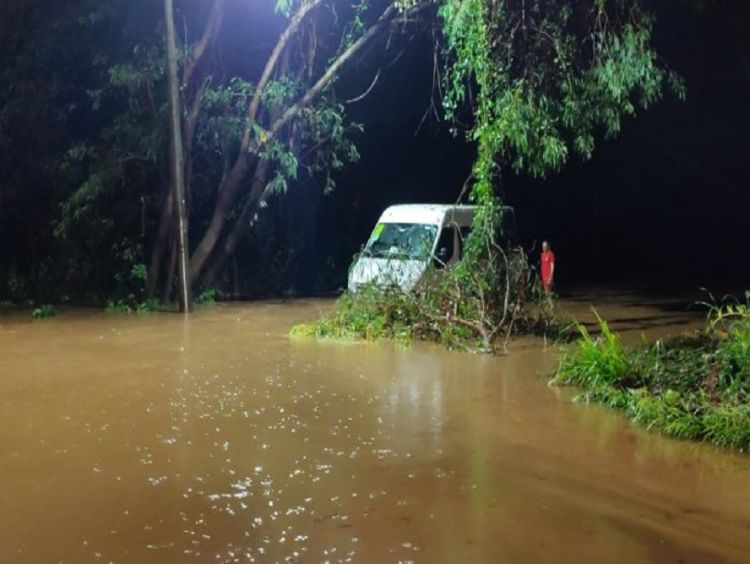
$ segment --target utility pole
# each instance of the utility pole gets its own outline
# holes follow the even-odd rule
[[[186,207],[183,154],[182,118],[182,107],[178,74],[176,33],[175,29],[173,0],[164,0],[166,31],[167,74],[170,122],[170,162],[172,187],[176,204],[175,208],[177,216],[178,238],[179,299],[180,311],[186,313],[190,311],[191,305],[191,282],[189,278],[188,251],[188,220]]]

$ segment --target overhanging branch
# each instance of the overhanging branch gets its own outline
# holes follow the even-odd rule
[[[183,89],[188,86],[197,67],[205,55],[210,44],[215,37],[220,27],[223,16],[223,9],[225,0],[214,0],[204,31],[200,39],[193,49],[189,59],[184,67],[181,85]]]
[[[283,51],[300,26],[306,15],[322,2],[322,0],[308,0],[299,9],[290,20],[286,28],[278,40],[272,52],[267,61],[260,78],[256,86],[254,94],[249,106],[241,143],[240,156],[247,151],[250,143],[251,132],[257,116],[263,92],[276,66]]]
[[[313,86],[296,102],[286,110],[282,117],[272,125],[263,145],[267,145],[291,119],[295,117],[299,112],[313,101],[331,82],[343,66],[353,58],[356,54],[382,31],[398,11],[396,4],[390,4],[375,23],[356,41],[340,54]]]

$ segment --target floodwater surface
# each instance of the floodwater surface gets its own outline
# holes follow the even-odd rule
[[[489,358],[421,346],[404,349],[392,344],[339,344],[287,339],[288,328],[330,306],[330,302],[301,301],[221,306],[197,312],[186,322],[178,315],[114,316],[94,311],[70,310],[51,320],[31,321],[26,314],[2,314],[0,325],[0,558],[3,562],[350,561],[379,562],[681,562],[746,561],[750,552],[750,456],[667,438],[637,428],[615,412],[571,402],[572,391],[547,386],[546,377],[555,367],[557,350],[536,341],[517,342],[508,356]],[[605,306],[604,313],[633,335],[678,332],[696,322],[690,315],[630,299]],[[582,299],[568,306],[586,310]]]

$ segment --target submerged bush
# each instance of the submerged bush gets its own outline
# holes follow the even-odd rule
[[[114,299],[107,302],[105,309],[107,313],[118,314],[131,314],[136,313],[141,314],[157,312],[161,310],[163,305],[161,301],[155,298],[146,299],[142,301],[138,301],[132,295],[127,298]]]
[[[136,313],[149,313],[158,312],[162,308],[162,304],[160,300],[156,298],[149,298],[142,301],[137,304],[135,309]]]
[[[333,313],[322,317],[313,323],[292,328],[292,336],[313,336],[319,338],[351,340],[374,340],[384,338],[390,338],[408,342],[414,338],[418,315],[412,299],[396,287],[380,288],[373,284],[365,284],[355,293],[347,292],[337,302]]]
[[[583,390],[578,399],[600,403],[622,410],[633,420],[647,428],[677,437],[703,440],[719,445],[744,450],[750,449],[750,309],[734,305],[711,309],[706,329],[698,334],[645,344],[632,350],[625,349],[603,320],[597,317],[602,334],[594,338],[581,326],[581,339],[561,361],[552,383],[580,386]]]
[[[49,304],[45,304],[33,309],[31,314],[34,319],[41,319],[48,318],[56,316],[57,311],[54,305]]]
[[[295,327],[291,334],[295,336],[356,340],[394,339],[403,342],[422,340],[437,342],[449,347],[486,352],[493,352],[499,339],[520,333],[559,336],[564,330],[557,317],[555,305],[547,298],[542,296],[525,255],[521,249],[506,251],[497,246],[482,257],[440,270],[431,269],[411,292],[403,292],[396,284],[384,287],[373,283],[363,285],[355,292],[347,292],[337,302],[333,312],[310,324]]]
[[[195,303],[201,305],[214,305],[216,302],[216,289],[210,288],[202,291],[195,299]]]

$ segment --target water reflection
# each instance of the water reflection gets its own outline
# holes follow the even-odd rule
[[[427,441],[432,450],[436,451],[442,448],[442,434],[444,418],[442,365],[438,356],[425,351],[407,353],[393,355],[395,361],[390,373],[397,375],[388,393],[387,406],[387,416],[392,420],[398,418],[399,426],[404,426],[412,433]]]

